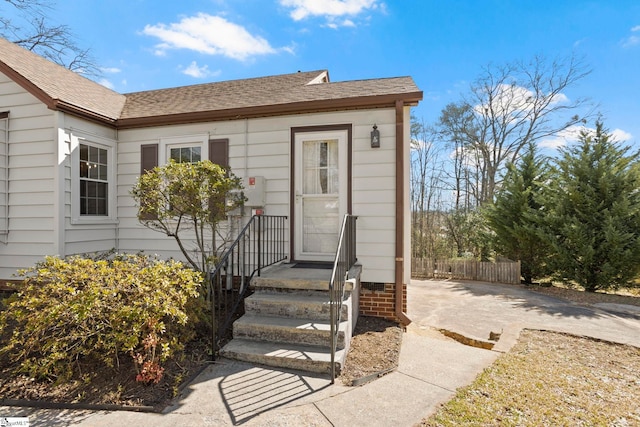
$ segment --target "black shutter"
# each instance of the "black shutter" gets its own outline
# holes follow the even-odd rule
[[[226,168],[230,167],[229,166],[228,149],[229,139],[213,139],[209,141],[209,160],[216,164]]]
[[[229,163],[228,156],[228,147],[229,139],[214,139],[209,141],[209,160],[214,163],[219,165],[228,170]],[[216,205],[224,205],[224,201],[220,200],[216,200],[213,196],[210,200],[209,207],[211,211],[212,220],[222,217],[223,213],[217,209]]]
[[[147,144],[141,146],[141,175],[157,166],[158,166],[158,144]]]
[[[158,165],[158,144],[146,144],[141,146],[141,163],[141,173],[140,171],[141,176]],[[156,219],[156,216],[152,214],[146,214],[139,217],[144,221],[148,221]]]

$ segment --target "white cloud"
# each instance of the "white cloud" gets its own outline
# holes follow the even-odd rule
[[[349,19],[344,19],[346,20],[343,20],[341,25],[347,27],[354,27],[356,26],[354,22],[353,21]]]
[[[623,39],[621,43],[623,48],[627,48],[640,44],[640,36],[632,34],[632,35],[628,36],[627,38]],[[633,33],[635,33],[640,32],[640,25],[636,25],[629,30]]]
[[[627,141],[631,139],[633,135],[623,130],[617,128],[610,132],[611,137],[614,141],[621,142]]]
[[[192,61],[191,64],[182,71],[183,74],[196,78],[204,78],[214,76],[221,74],[219,70],[214,72],[210,71],[207,65],[199,67],[196,62],[197,61]]]
[[[488,114],[491,109],[491,114],[498,116],[511,117],[515,120],[523,118],[524,114],[532,110],[536,101],[535,94],[527,88],[521,86],[505,84],[500,84],[494,90],[492,89],[491,98],[487,93],[486,99],[490,98],[492,102],[489,109],[489,104],[479,104],[474,107],[475,112],[480,115]],[[568,97],[561,93],[552,95],[548,100],[550,105],[568,102]]]
[[[103,78],[98,81],[99,84],[108,88],[109,89],[114,90],[115,87],[113,83],[106,79]]]
[[[101,70],[101,71],[108,74],[116,74],[121,72],[121,69],[114,67],[104,67],[99,69]]]
[[[541,148],[557,149],[566,145],[571,142],[577,141],[582,131],[593,131],[593,129],[589,129],[583,126],[574,125],[558,133],[555,137],[542,140],[537,144]]]
[[[589,134],[595,134],[596,129],[583,126],[574,125],[558,133],[555,137],[546,139],[539,142],[538,145],[541,148],[557,149],[570,143],[578,141],[582,132],[586,132]],[[612,131],[609,131],[610,141],[623,142],[631,139],[632,135],[625,131],[617,128]]]
[[[280,0],[280,4],[285,7],[291,8],[290,17],[295,21],[299,21],[311,17],[323,17],[327,19],[327,26],[331,28],[345,27],[356,27],[354,20],[346,19],[340,20],[339,18],[347,16],[354,17],[368,10],[380,9],[384,12],[385,8],[383,3],[381,3],[377,0]]]
[[[377,7],[377,0],[280,0],[280,4],[286,7],[292,7],[293,11],[290,14],[291,18],[297,21],[304,19],[310,16],[331,16],[335,17],[347,15],[356,15],[367,9],[372,9]]]
[[[182,18],[178,23],[150,25],[145,26],[143,33],[160,39],[161,43],[157,44],[155,53],[161,56],[171,49],[186,49],[209,55],[220,55],[243,61],[252,56],[276,53],[276,51],[267,40],[259,36],[250,34],[244,27],[228,21],[222,17],[209,15],[204,13],[198,13],[196,16]]]
[[[626,48],[640,44],[640,37],[638,36],[633,35],[623,40],[622,45],[625,49]]]

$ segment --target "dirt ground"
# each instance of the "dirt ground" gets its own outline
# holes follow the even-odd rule
[[[375,317],[359,316],[345,364],[341,371],[339,379],[346,385],[360,385],[387,373],[396,368],[397,369],[402,339],[402,330],[397,323]]]
[[[640,306],[640,288],[632,289],[628,289],[620,290],[617,294],[598,292],[588,292],[556,286],[542,286],[532,285],[527,287],[529,290],[560,298],[566,299],[581,305],[592,305],[598,303],[603,303],[622,304]]]
[[[207,356],[206,348],[192,345],[185,352],[182,360],[171,360],[164,363],[165,373],[159,384],[145,385],[135,381],[135,370],[132,360],[127,357],[122,357],[119,369],[111,368],[100,363],[85,362],[78,366],[80,373],[70,381],[62,384],[57,384],[53,381],[36,380],[26,375],[16,375],[10,370],[13,366],[6,357],[0,360],[0,393],[1,399],[57,402],[57,403],[105,404],[109,405],[144,406],[162,408],[177,394],[180,385],[197,373],[206,364]]]

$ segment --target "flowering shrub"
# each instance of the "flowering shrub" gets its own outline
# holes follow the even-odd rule
[[[121,356],[133,357],[137,372],[137,380],[147,383],[160,381],[164,369],[159,365],[194,337],[194,326],[190,319],[194,318],[202,275],[176,261],[161,261],[140,255],[117,255],[110,260],[98,260],[76,257],[65,259],[50,256],[34,267],[20,272],[24,279],[22,290],[14,296],[0,316],[0,328],[7,324],[16,325],[6,346],[0,350],[18,364],[19,370],[34,377],[63,380],[72,376],[78,363],[86,359],[93,359],[112,367],[119,366]]]

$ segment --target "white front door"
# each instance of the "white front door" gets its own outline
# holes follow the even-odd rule
[[[347,210],[347,131],[328,131],[313,133],[296,133],[295,142],[295,221],[295,260],[332,261],[336,251],[342,218]]]

